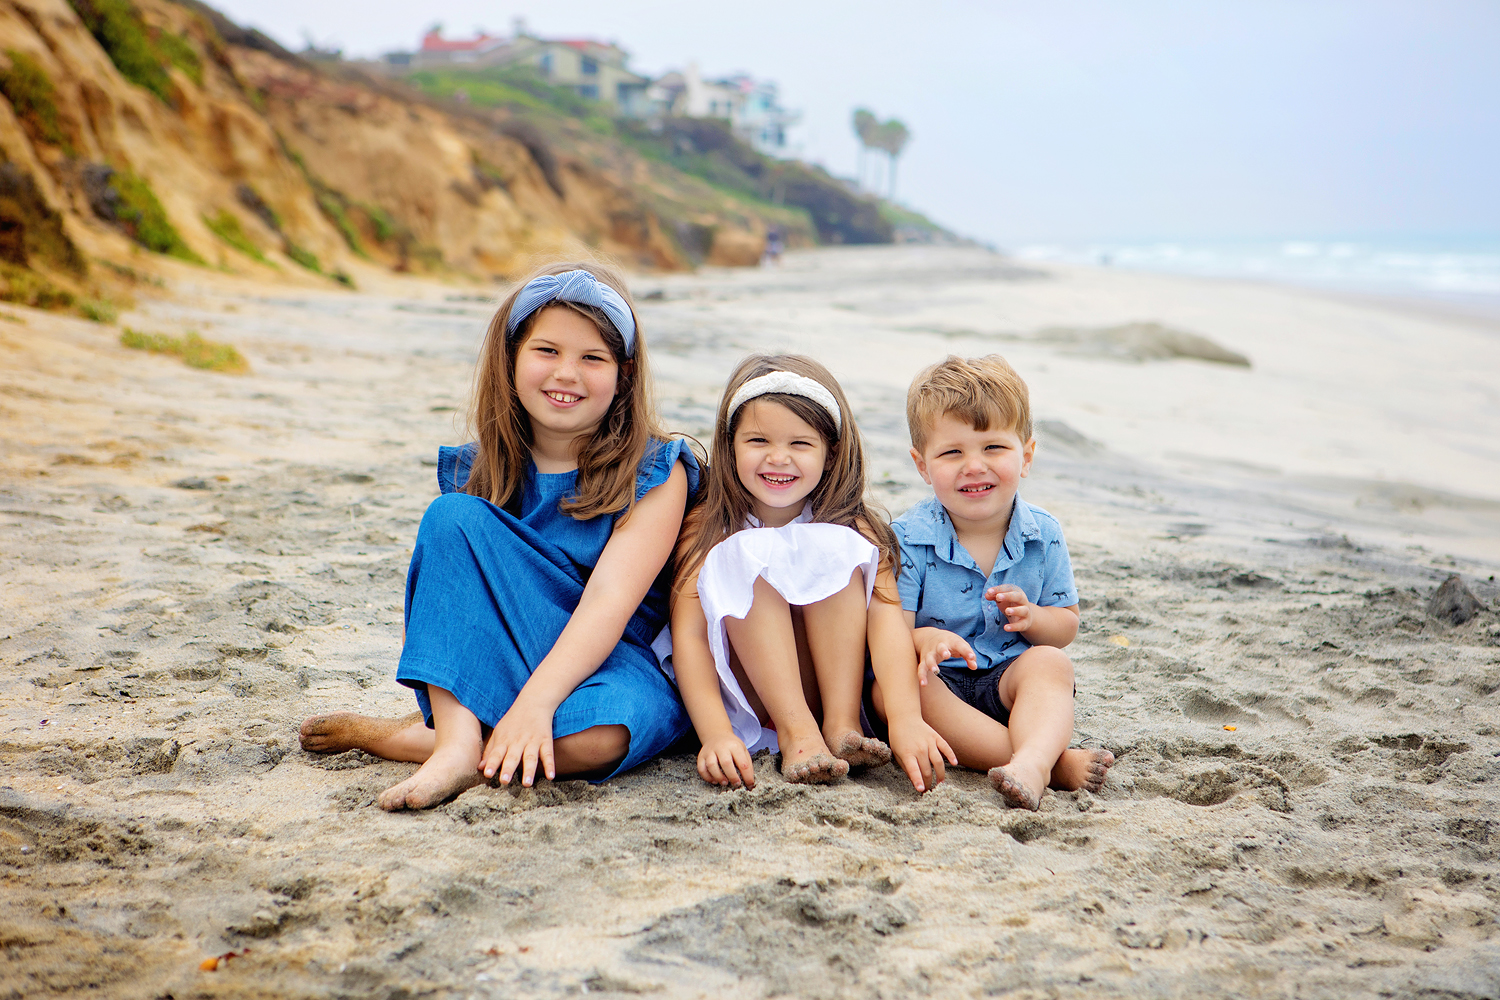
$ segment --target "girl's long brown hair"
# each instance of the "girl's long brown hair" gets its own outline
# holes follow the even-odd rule
[[[731,418],[727,405],[744,382],[775,371],[790,372],[813,379],[831,392],[840,407],[842,432],[822,405],[800,396],[774,393],[756,397],[782,405],[819,432],[827,447],[828,457],[824,475],[807,499],[815,522],[838,524],[853,528],[879,548],[881,570],[895,566],[896,542],[893,531],[865,499],[866,477],[861,437],[844,393],[829,371],[814,359],[798,355],[754,355],[742,360],[731,375],[721,400],[712,441],[711,461],[705,474],[700,503],[686,516],[679,540],[674,595],[696,576],[710,549],[744,526],[752,510],[752,498],[737,476],[733,440],[744,406]],[[877,588],[883,601],[896,599]]]
[[[635,316],[634,304],[621,277],[613,269],[591,262],[557,262],[533,272],[503,301],[489,326],[476,369],[469,426],[478,448],[464,491],[502,507],[518,494],[529,462],[533,436],[529,417],[516,394],[514,378],[517,352],[529,336],[539,314],[550,308],[569,308],[593,321],[620,368],[614,397],[596,432],[579,453],[576,493],[560,503],[561,511],[581,521],[605,514],[628,513],[634,503],[638,467],[653,439],[665,440],[667,436],[659,424],[652,395],[646,348],[638,317],[633,357],[627,357],[623,337],[602,309],[557,300],[538,309],[523,321],[514,335],[506,335],[511,312],[519,293],[532,278],[583,269],[620,294]]]

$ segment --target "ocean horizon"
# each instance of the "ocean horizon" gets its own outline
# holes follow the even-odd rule
[[[1434,300],[1477,308],[1487,313],[1500,313],[1500,236],[1481,237],[1444,237],[1316,239],[1302,238],[1245,240],[1154,240],[1024,244],[1011,251],[1018,259],[1126,268],[1145,271],[1292,284],[1333,291]]]

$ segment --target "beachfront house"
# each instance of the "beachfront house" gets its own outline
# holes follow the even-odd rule
[[[759,81],[743,73],[720,79],[704,79],[695,63],[689,63],[685,70],[669,72],[653,83],[647,95],[654,111],[659,115],[726,119],[738,136],[763,153],[774,156],[787,156],[787,129],[800,118],[800,114],[780,107],[777,84],[770,81]]]
[[[552,39],[532,35],[518,17],[509,37],[480,32],[470,39],[444,38],[441,24],[428,29],[415,53],[392,53],[384,58],[392,66],[415,69],[447,67],[474,69],[503,66],[527,66],[554,86],[569,89],[584,98],[607,104],[620,116],[636,118],[687,117],[726,120],[739,137],[767,156],[787,156],[796,152],[788,147],[787,129],[801,118],[799,113],[781,108],[777,85],[742,73],[718,79],[704,79],[695,62],[652,81],[628,68],[629,54],[617,44],[584,38]]]
[[[619,113],[628,117],[644,117],[648,109],[646,98],[649,79],[627,68],[628,53],[616,44],[588,39],[545,39],[518,33],[512,42],[508,62],[531,66],[552,85],[573,89],[579,96],[613,105]]]
[[[408,64],[414,68],[446,66],[477,68],[511,65],[529,66],[552,85],[573,90],[578,96],[610,105],[620,114],[631,117],[645,117],[649,110],[646,93],[650,80],[628,69],[628,53],[614,43],[585,39],[545,39],[530,34],[519,18],[510,37],[493,36],[483,32],[470,39],[447,39],[442,36],[441,26],[434,26],[423,38],[420,48],[410,56]]]
[[[774,81],[755,81],[746,75],[732,78],[741,81],[742,101],[739,120],[735,124],[736,131],[756,149],[770,156],[785,156],[795,152],[788,147],[786,130],[800,120],[800,113],[780,107],[778,87]]]

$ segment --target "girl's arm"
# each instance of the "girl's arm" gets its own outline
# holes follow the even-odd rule
[[[675,466],[667,482],[650,490],[635,506],[629,518],[612,532],[568,624],[522,689],[515,702],[496,725],[486,745],[480,766],[485,776],[508,784],[519,764],[523,786],[531,786],[539,760],[548,779],[556,778],[551,722],[558,707],[575,688],[594,673],[613,650],[669,555],[678,535],[687,498],[687,474],[680,463]]]
[[[700,777],[712,784],[753,788],[755,784],[753,765],[745,745],[734,733],[724,705],[718,676],[708,638],[707,623],[696,590],[688,592],[685,587],[674,604],[672,614],[673,668],[680,694],[702,745],[697,761]]]
[[[867,637],[873,670],[882,692],[892,753],[918,792],[926,791],[945,779],[944,758],[956,767],[957,757],[947,742],[922,719],[917,672],[917,660],[912,631],[900,604],[882,600],[879,593],[895,594],[895,582],[886,568],[877,576],[876,595],[871,601],[867,621]]]

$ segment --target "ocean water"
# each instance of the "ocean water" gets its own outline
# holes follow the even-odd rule
[[[1013,252],[1022,259],[1109,266],[1161,272],[1289,283],[1359,293],[1444,299],[1500,309],[1500,237],[1481,238],[1384,240],[1332,240],[1103,242],[1091,244],[1022,246]]]

